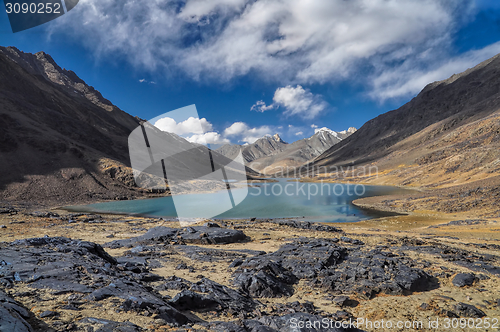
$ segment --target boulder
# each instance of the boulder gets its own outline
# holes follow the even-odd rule
[[[210,226],[196,226],[184,228],[172,228],[160,226],[151,229],[141,236],[123,240],[117,240],[104,244],[104,246],[109,248],[134,247],[143,244],[165,243],[169,243],[172,241],[180,241],[185,243],[202,244],[226,244],[245,241],[247,237],[242,231]]]
[[[27,322],[31,315],[29,311],[1,290],[0,291],[0,331],[4,332],[33,332],[34,330],[32,326]]]
[[[479,318],[486,316],[486,314],[481,310],[472,305],[461,303],[457,304],[453,306],[453,311],[456,315],[460,317]]]
[[[472,273],[459,273],[453,278],[452,283],[454,286],[459,287],[472,286],[475,280],[475,275]]]

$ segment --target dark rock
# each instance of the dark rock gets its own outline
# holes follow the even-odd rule
[[[191,286],[191,282],[182,278],[177,277],[175,276],[171,276],[166,279],[165,283],[157,287],[157,290],[180,290],[189,289]]]
[[[59,218],[60,216],[59,214],[51,212],[46,212],[34,211],[36,212],[28,213],[27,215],[40,218]]]
[[[367,251],[355,250],[350,251],[344,259],[338,264],[322,271],[318,277],[311,280],[311,286],[319,286],[328,291],[334,291],[342,293],[353,293],[364,299],[369,299],[379,293],[384,293],[390,295],[404,295],[409,292],[427,290],[433,287],[430,275],[421,269],[415,267],[415,262],[403,256],[398,256],[391,253],[376,249]]]
[[[207,326],[207,327],[209,331],[218,332],[248,332],[249,330],[243,327],[231,322],[221,322],[217,321],[215,322],[210,322]],[[273,330],[269,330],[270,332],[275,331]]]
[[[206,223],[202,226],[207,227],[211,227],[220,228],[220,225],[216,223],[212,222],[208,222]]]
[[[33,327],[26,321],[30,318],[31,314],[29,311],[1,290],[0,291],[0,331],[11,332],[30,332],[34,331]]]
[[[6,229],[7,227],[8,226],[2,225],[0,225],[0,229]]]
[[[244,262],[233,275],[234,277],[233,283],[239,291],[252,297],[272,297],[291,296],[293,293],[292,285],[296,280],[292,273],[283,268],[279,263],[271,261],[266,257],[259,256],[258,258],[253,258]]]
[[[307,279],[312,287],[318,286],[328,291],[344,293],[354,293],[363,298],[368,299],[379,293],[383,293],[391,295],[403,295],[409,292],[425,290],[432,288],[431,277],[423,270],[415,267],[416,262],[407,258],[379,250],[348,250],[335,244],[332,240],[312,239],[298,239],[281,247],[276,252],[250,258],[244,261],[233,274],[235,286],[242,292],[254,297],[272,297],[289,296],[292,291],[292,284],[301,279]]]
[[[188,264],[182,263],[181,263],[177,265],[175,269],[178,270],[183,270],[188,269],[190,268],[186,265]]]
[[[91,331],[100,332],[139,332],[144,330],[136,325],[129,322],[117,322],[104,319],[101,319],[89,317],[87,318],[81,319],[78,323],[79,330]]]
[[[0,304],[0,325],[1,331],[18,332],[32,332],[34,331],[30,324],[16,312],[11,310]]]
[[[345,329],[341,327],[330,326],[325,328],[321,323],[325,317],[323,316],[299,312],[280,316],[266,316],[256,320],[247,320],[243,322],[248,332],[266,331],[279,332],[288,332],[292,331],[303,332],[318,332],[322,331],[335,332],[345,332],[350,331],[354,332],[361,331],[355,328],[349,329]],[[335,316],[329,317],[333,322],[345,320],[350,321],[347,316],[342,318],[334,315]],[[300,327],[299,323],[305,326]]]
[[[459,287],[471,286],[474,283],[475,279],[475,275],[472,273],[459,273],[453,278],[452,283],[454,286]]]
[[[468,219],[464,220],[457,220],[453,221],[441,226],[451,226],[470,225],[475,225],[487,222],[487,220],[479,219]]]
[[[209,310],[224,311],[237,315],[241,312],[253,311],[258,303],[248,297],[243,295],[235,290],[207,279],[206,277],[195,283],[189,284],[189,290],[185,289],[175,296],[170,303],[171,305],[179,310],[205,311]],[[188,284],[187,280],[181,283]]]
[[[0,214],[16,214],[20,211],[12,207],[0,207]]]
[[[234,268],[239,266],[243,264],[243,260],[241,259],[235,259],[229,266],[229,268]]]
[[[471,270],[500,276],[500,257],[486,254],[481,254],[472,251],[451,247],[438,242],[433,242],[426,246],[420,246],[416,247],[410,246],[403,246],[397,249],[401,252],[404,252],[409,250],[428,253],[436,256],[444,260]]]
[[[484,274],[479,274],[475,276],[478,280],[489,280],[492,279],[488,276]]]
[[[271,297],[290,296],[293,291],[291,285],[300,279],[307,278],[312,278],[318,275],[319,272],[338,263],[346,252],[345,248],[339,247],[330,241],[326,240],[320,240],[298,239],[295,242],[283,245],[280,249],[273,253],[258,256],[247,259],[240,266],[233,275],[234,279],[233,281],[239,290],[254,297]]]
[[[58,316],[58,313],[53,311],[47,310],[49,311],[45,311],[43,312],[38,316],[41,318],[46,318]]]
[[[228,250],[209,248],[202,247],[190,245],[178,245],[173,249],[182,253],[187,257],[193,260],[205,262],[212,262],[224,260],[228,261],[232,261],[237,258],[241,259],[250,256],[256,256],[260,255],[265,254],[265,252],[252,250],[247,250],[243,249],[239,250]]]
[[[313,303],[307,301],[302,303],[298,301],[294,301],[296,302],[291,302],[283,304],[279,303],[272,305],[272,311],[273,315],[277,315],[281,316],[287,314],[300,312],[305,313],[316,314],[320,314],[314,307]]]
[[[352,239],[348,237],[341,237],[340,240],[346,243],[350,243],[356,245],[364,245],[364,242],[361,241],[356,239]]]
[[[167,243],[173,240],[181,240],[186,243],[205,244],[225,244],[239,242],[247,240],[246,236],[242,231],[229,229],[225,229],[218,227],[212,227],[200,226],[190,227],[183,229],[177,229],[160,226],[151,229],[143,235],[125,240],[116,240],[105,244],[104,246],[109,248],[132,247],[140,244]]]
[[[292,271],[293,275],[299,279],[310,278],[317,276],[320,271],[336,265],[343,259],[346,253],[346,249],[338,246],[327,240],[318,240],[300,239],[292,243],[286,244],[280,247],[276,252],[270,255],[279,258],[283,267],[288,270]]]
[[[459,316],[453,312],[449,310],[443,309],[437,309],[433,311],[438,315],[442,317],[455,318],[459,318]]]
[[[160,280],[159,276],[149,273],[143,264],[128,262],[117,264],[116,260],[105,252],[100,246],[94,243],[82,241],[75,241],[65,238],[51,238],[45,237],[41,238],[16,241],[10,244],[0,243],[0,256],[3,260],[0,266],[0,283],[14,286],[16,282],[24,282],[29,287],[51,289],[53,295],[57,295],[81,293],[87,294],[83,300],[96,302],[109,297],[113,297],[125,300],[125,309],[130,310],[149,310],[161,314],[161,318],[173,325],[179,326],[188,323],[189,319],[168,304],[159,294],[152,292],[151,288],[143,285],[144,282]],[[73,307],[78,304],[67,303]]]
[[[289,220],[261,220],[260,222],[274,223],[282,226],[286,226],[299,229],[311,230],[315,231],[330,232],[336,232],[334,233],[342,232],[342,230],[336,227],[321,224],[312,222],[305,221]]]
[[[428,310],[430,309],[430,305],[427,303],[422,303],[418,308],[418,310],[422,310],[423,311]]]
[[[174,307],[179,310],[201,311],[212,310],[216,310],[218,311],[222,309],[219,303],[214,298],[209,295],[196,293],[192,291],[188,290],[183,290],[175,296],[170,303]]]
[[[486,316],[486,314],[481,310],[472,305],[461,303],[459,303],[453,306],[454,312],[454,313],[460,317],[480,318]]]
[[[350,299],[348,296],[337,296],[331,301],[335,304],[341,307],[354,307],[358,305],[359,303],[358,301]]]

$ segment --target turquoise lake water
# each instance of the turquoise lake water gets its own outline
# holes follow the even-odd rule
[[[227,198],[227,190],[213,193],[180,195],[175,197],[175,205],[172,197],[126,201],[116,201],[69,208],[69,210],[76,211],[125,214],[172,218],[177,217],[176,206],[181,206],[183,211],[189,211],[187,215],[183,212],[183,217],[194,218],[234,219],[245,218],[300,218],[304,217],[311,221],[334,222],[352,222],[364,220],[374,217],[374,212],[366,211],[356,207],[352,204],[353,200],[363,197],[398,194],[408,193],[408,190],[395,187],[377,186],[368,186],[328,183],[303,183],[292,181],[288,179],[281,179],[274,183],[260,183],[248,189],[248,194],[244,200],[235,207],[214,217],[211,208],[216,208],[220,202]],[[245,189],[234,189],[233,194],[242,193]]]

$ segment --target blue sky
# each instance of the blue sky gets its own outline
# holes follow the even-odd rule
[[[222,142],[245,143],[267,134],[278,132],[289,142],[313,135],[315,127],[326,127],[338,131],[354,126],[358,128],[373,117],[398,107],[411,99],[428,83],[446,78],[464,70],[500,52],[500,2],[495,0],[322,0],[310,1],[288,0],[174,0],[136,1],[112,0],[81,0],[70,13],[47,24],[16,34],[11,32],[6,13],[0,12],[0,46],[15,46],[25,52],[45,51],[51,55],[61,67],[72,70],[115,104],[127,112],[148,119],[187,105],[196,104],[200,117],[206,119],[210,143]]]

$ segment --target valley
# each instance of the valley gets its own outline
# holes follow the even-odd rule
[[[195,331],[290,332],[290,320],[315,321],[326,318],[339,322],[358,319],[424,322],[451,319],[494,319],[500,317],[499,279],[500,275],[500,149],[500,59],[499,55],[447,80],[431,83],[409,103],[367,122],[358,130],[351,128],[338,132],[322,127],[311,136],[288,144],[278,134],[267,135],[248,145],[227,144],[214,151],[172,133],[163,131],[119,109],[70,70],[62,69],[46,52],[32,54],[1,47],[0,58],[0,327],[12,331]],[[269,185],[349,184],[384,186],[387,195],[375,196],[376,191],[354,200],[330,195],[311,197],[280,197],[282,206],[264,196],[241,207],[246,217],[230,215],[178,222],[173,205],[168,217],[147,199],[171,199],[167,178],[150,177],[144,180],[165,190],[142,189],[136,184],[127,145],[130,133],[142,124],[153,137],[168,143],[164,152],[173,155],[182,153],[182,162],[167,159],[167,168],[187,182],[185,199],[203,207],[202,193],[224,193],[234,183],[196,180],[196,175],[204,172],[200,161],[215,160],[212,171],[234,159],[241,150],[250,191]],[[65,205],[114,204],[127,208],[126,215],[66,210]],[[294,211],[300,207],[307,211],[342,214],[326,223]],[[354,328],[315,329],[310,331],[373,331],[364,324]],[[301,179],[279,179],[298,167],[303,175]],[[377,171],[359,173],[339,170],[371,169]],[[416,326],[404,331],[437,330]],[[276,214],[267,216],[263,203]],[[133,209],[142,202],[149,210]],[[228,169],[228,174],[240,174],[236,169]],[[455,331],[471,331],[466,326]],[[376,331],[395,331],[391,327]]]

